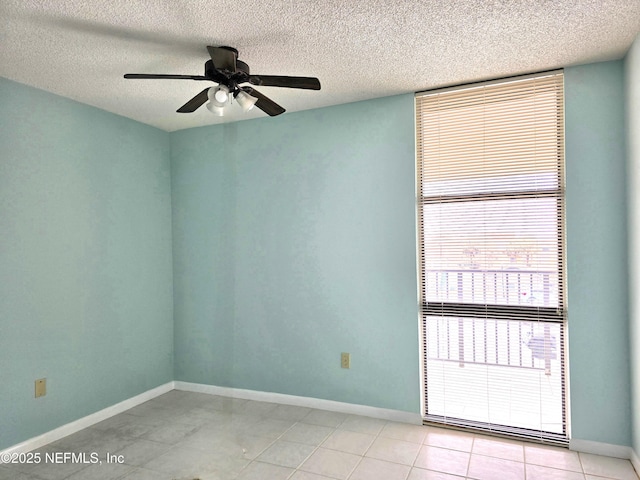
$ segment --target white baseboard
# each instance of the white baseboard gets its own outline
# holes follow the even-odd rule
[[[268,402],[319,409],[337,412],[371,417],[391,421],[421,425],[422,419],[421,414],[395,410],[315,398],[276,393],[216,386],[203,384],[175,381],[175,389],[180,390],[224,396],[242,399]]]
[[[25,453],[41,447],[88,427],[143,403],[165,393],[174,389],[174,382],[172,381],[165,384],[128,399],[72,422],[8,448],[4,450],[0,451],[0,455],[7,453]]]
[[[588,453],[624,459],[633,460],[632,454],[634,453],[631,447],[613,444],[576,439],[570,439],[569,449],[578,452]],[[638,468],[634,462],[634,466],[638,472]]]
[[[640,459],[633,448],[630,448],[630,460],[636,472],[636,473],[640,472]]]

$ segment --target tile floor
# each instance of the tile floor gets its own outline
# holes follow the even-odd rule
[[[0,480],[258,480],[459,480],[468,479],[491,480],[638,480],[630,461],[573,452],[566,449],[549,447],[436,428],[404,424],[314,409],[236,399],[174,390],[166,394],[62,439],[34,452],[40,456],[40,464],[0,464]],[[107,464],[106,453],[112,454],[112,462]]]

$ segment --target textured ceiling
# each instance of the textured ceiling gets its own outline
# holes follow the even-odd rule
[[[470,81],[619,58],[623,56],[640,30],[640,0],[368,0],[348,2],[344,0],[248,0],[241,2],[226,0],[0,0],[0,75],[170,131],[191,127],[267,116],[257,109],[245,114],[234,104],[223,118],[213,116],[204,106],[191,115],[174,112],[207,84],[186,80],[124,80],[123,73],[161,73],[202,75],[207,54],[206,45],[230,45],[240,50],[239,58],[250,65],[252,74],[317,76],[323,85],[320,92],[260,86],[259,90],[286,108],[289,112],[421,90]]]

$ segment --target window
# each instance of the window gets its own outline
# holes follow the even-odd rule
[[[425,420],[557,443],[567,442],[565,362],[566,316],[563,267],[564,189],[563,77],[560,71],[427,92],[416,95],[417,175],[421,320],[424,366]]]

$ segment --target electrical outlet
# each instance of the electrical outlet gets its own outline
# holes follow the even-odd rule
[[[35,396],[36,398],[41,397],[46,395],[46,378],[42,378],[44,379],[39,379],[35,381]]]
[[[346,353],[344,352],[342,353],[341,354],[341,368],[348,369],[350,368],[350,353]]]

